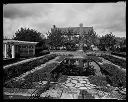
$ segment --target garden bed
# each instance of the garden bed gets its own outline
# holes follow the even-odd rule
[[[59,64],[55,62],[52,63],[48,64],[44,67],[40,69],[35,71],[35,72],[29,74],[24,77],[23,76],[23,80],[21,79],[17,81],[13,79],[8,81],[5,85],[5,87],[12,88],[13,87],[14,88],[18,88],[29,89],[35,87],[33,84],[33,82],[37,82],[47,80],[45,81],[49,80],[50,76],[49,72]]]
[[[34,68],[41,65],[42,64],[46,63],[47,62],[52,59],[53,59],[58,55],[54,54],[49,54],[51,55],[46,55],[40,58],[41,59],[36,59],[25,63],[13,66],[12,66],[8,68],[4,69],[4,82],[11,79],[12,78],[17,77],[26,72],[33,69]]]
[[[103,55],[100,57],[102,57],[107,60],[108,60],[113,63],[122,67],[122,68],[126,69],[126,61],[122,59],[116,58],[112,56],[108,55]]]
[[[10,59],[4,59],[3,62],[3,66],[10,64],[12,64],[26,59],[24,58],[12,58]]]
[[[126,52],[119,53],[115,52],[110,53],[113,55],[115,55],[121,57],[127,58],[126,57]]]
[[[122,68],[126,69],[126,61],[122,59],[117,58],[113,56],[106,54],[99,54],[94,53],[90,54],[87,54],[88,56],[95,60],[99,62],[103,62],[99,60],[101,59],[96,58],[98,57],[102,57],[107,60],[113,63],[114,64],[115,64],[122,67]]]
[[[126,72],[122,71],[115,66],[110,64],[104,64],[99,66],[101,66],[101,71],[104,75],[105,73],[106,79],[109,83],[111,85],[117,87],[126,87]]]

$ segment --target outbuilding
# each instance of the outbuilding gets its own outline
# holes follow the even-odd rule
[[[35,45],[39,42],[32,42],[26,41],[12,40],[3,40],[3,58],[10,58],[25,57],[31,57],[35,55]]]

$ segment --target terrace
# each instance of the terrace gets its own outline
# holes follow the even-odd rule
[[[124,99],[126,95],[125,91],[121,91],[126,89],[126,87],[122,88],[124,89],[119,89],[117,84],[121,82],[118,80],[111,79],[112,77],[115,78],[117,76],[113,77],[114,73],[111,73],[110,70],[106,70],[105,67],[109,68],[105,63],[101,65],[100,63],[101,63],[105,62],[97,56],[93,57],[85,55],[80,56],[75,53],[74,55],[68,52],[65,56],[63,52],[62,56],[61,54],[56,54],[56,57],[55,57],[51,60],[37,67],[32,70],[28,71],[22,75],[19,76],[19,78],[14,78],[7,82],[5,89],[6,91],[4,92],[5,96],[13,96],[10,98],[16,98],[17,95],[18,99],[20,94],[28,99],[32,98],[37,99],[41,98],[42,99],[48,98],[49,99],[109,99],[107,98],[114,99]],[[25,92],[19,93],[20,91],[14,94],[14,91],[9,92],[9,90],[16,90],[14,89],[21,90],[26,90]],[[120,75],[125,78],[125,75],[123,71]],[[110,82],[109,78],[116,82]],[[29,94],[27,90],[32,90]],[[116,66],[115,69],[112,68],[112,71],[116,69]],[[123,83],[125,87],[125,80]]]

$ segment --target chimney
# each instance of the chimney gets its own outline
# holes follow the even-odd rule
[[[55,24],[54,26],[53,24],[53,28],[56,28]]]
[[[80,23],[79,26],[82,27],[83,27],[83,23]]]
[[[80,28],[80,36],[82,36],[83,30],[83,24],[81,23],[79,24]]]

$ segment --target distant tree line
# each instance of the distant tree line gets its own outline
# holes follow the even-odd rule
[[[87,50],[91,49],[90,46],[93,45],[97,46],[100,50],[104,51],[108,50],[115,51],[126,51],[126,46],[123,45],[126,45],[126,39],[123,40],[119,42],[115,36],[112,33],[104,35],[105,36],[100,37],[92,30],[89,31],[87,35],[86,32],[83,32],[83,36],[82,38],[75,36],[78,33],[76,32],[75,32],[71,29],[70,28],[66,31],[62,31],[59,29],[50,28],[52,29],[46,33],[47,37],[46,39],[44,36],[45,35],[41,33],[36,30],[28,28],[20,28],[22,29],[18,29],[12,39],[17,40],[23,41],[40,42],[39,46],[43,46],[45,50],[47,47],[52,50],[59,50],[62,46],[62,49],[67,50],[72,50],[74,51],[78,49],[80,40],[81,38],[83,42],[86,46],[83,46],[84,51],[85,50]],[[7,39],[6,37],[3,39]],[[117,46],[118,45],[120,46]]]

